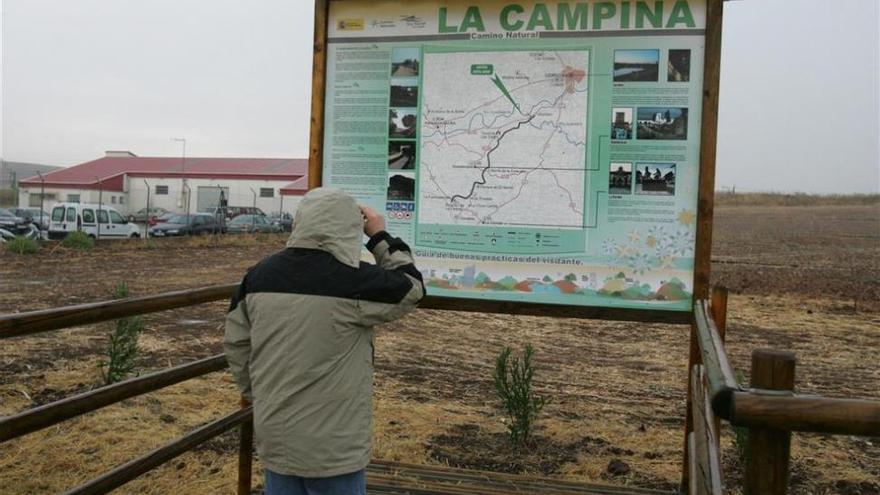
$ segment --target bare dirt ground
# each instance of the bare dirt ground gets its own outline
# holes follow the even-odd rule
[[[374,457],[408,462],[448,464],[472,468],[540,474],[601,483],[675,489],[681,473],[688,329],[678,326],[420,310],[400,321],[380,328],[376,341]],[[716,213],[714,277],[732,289],[727,344],[732,364],[747,377],[751,350],[762,347],[791,350],[798,355],[797,389],[832,396],[880,399],[880,204],[827,207],[719,207]],[[7,443],[0,449],[0,494],[53,493],[65,490],[235,409],[238,397],[228,373],[221,372],[139,397]],[[226,238],[219,246],[206,239],[178,242],[169,239],[148,250],[144,242],[103,245],[88,253],[46,250],[35,256],[0,255],[0,314],[107,299],[116,282],[126,281],[135,295],[237,281],[247,267],[282,245],[282,237],[260,238]],[[109,325],[102,324],[1,341],[0,346],[0,415],[7,415],[95,387]],[[795,434],[793,443],[792,494],[880,494],[880,440],[866,438]],[[490,374],[496,355],[506,344],[520,350],[528,341],[536,347],[537,390],[551,400],[540,418],[534,444],[525,452],[512,451],[505,440],[503,419],[496,409]],[[223,302],[145,316],[140,365],[145,372],[221,352]],[[119,493],[233,493],[238,436],[231,432],[119,489]],[[741,471],[729,428],[724,433],[724,466],[731,492],[736,493]]]

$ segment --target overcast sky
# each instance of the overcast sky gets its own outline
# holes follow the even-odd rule
[[[186,137],[189,156],[307,157],[309,124],[312,14],[309,0],[2,0],[2,127],[0,152],[5,160],[68,166],[99,157],[108,149],[126,149],[141,155],[179,155],[181,144],[170,140],[172,136]],[[723,52],[717,186],[746,190],[839,193],[880,191],[880,8],[877,0],[746,0],[726,3]]]

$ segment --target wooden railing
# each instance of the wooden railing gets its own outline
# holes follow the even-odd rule
[[[137,297],[76,305],[0,316],[0,339],[31,334],[83,325],[190,306],[208,302],[230,299],[239,284],[227,284],[165,293],[149,296]]]
[[[880,436],[880,402],[855,399],[836,399],[795,394],[794,390],[795,380],[795,356],[789,352],[759,349],[752,352],[750,386],[746,388],[738,384],[725,352],[723,337],[725,333],[727,294],[725,289],[715,289],[710,301],[696,301],[691,339],[698,347],[698,358],[690,367],[689,398],[683,489],[692,494],[723,494],[723,474],[720,468],[719,434],[721,420],[727,420],[732,426],[748,428],[745,452],[744,494],[749,495],[780,495],[788,492],[791,432],[810,432],[847,435]]]
[[[224,355],[220,354],[106,386],[15,414],[0,418],[0,443],[5,442],[121,401],[227,368],[228,364]],[[228,299],[237,285],[227,285],[173,292],[151,296],[117,300],[0,316],[0,340],[20,336],[199,304],[212,301]],[[70,494],[103,494],[117,488],[164,463],[233,428],[240,428],[237,494],[244,495],[251,493],[253,427],[251,407],[244,407],[202,426],[138,458],[125,463],[65,493]]]
[[[880,436],[880,402],[854,399],[831,399],[794,393],[795,358],[790,353],[757,349],[752,355],[751,384],[746,388],[738,384],[724,348],[727,296],[725,290],[715,290],[710,301],[697,301],[694,308],[691,335],[691,363],[688,374],[689,391],[682,490],[695,494],[722,494],[723,476],[720,465],[720,421],[748,428],[744,485],[746,495],[778,495],[787,491],[791,431],[853,435]],[[0,443],[46,428],[72,418],[130,398],[224,369],[228,366],[223,355],[217,355],[97,389],[0,419]],[[228,299],[236,288],[235,283],[155,295],[0,316],[0,340],[15,337]],[[253,427],[251,407],[244,407],[71,490],[66,493],[87,494],[106,493],[208,440],[236,427],[240,428],[238,491],[240,495],[251,493]]]

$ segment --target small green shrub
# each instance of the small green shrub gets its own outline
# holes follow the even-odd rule
[[[519,356],[511,357],[512,349],[508,347],[504,348],[496,359],[496,365],[493,374],[493,379],[496,391],[501,403],[500,407],[507,415],[509,420],[507,425],[511,442],[519,446],[524,445],[530,438],[533,425],[543,407],[548,403],[548,399],[532,394],[532,381],[534,373],[531,361],[535,351],[529,343],[525,349],[521,360]]]
[[[34,254],[38,252],[40,248],[39,243],[35,240],[20,236],[19,236],[5,243],[5,249],[9,252],[21,255],[30,254]]]
[[[116,320],[114,330],[108,335],[107,361],[99,361],[98,366],[103,382],[109,385],[123,380],[136,373],[136,360],[139,352],[138,345],[139,336],[143,328],[143,321],[141,317],[129,317]],[[129,290],[125,282],[120,282],[115,288],[113,295],[116,300],[129,297]]]
[[[94,240],[86,234],[82,232],[71,232],[61,241],[61,245],[68,248],[80,250],[90,250],[94,245]]]

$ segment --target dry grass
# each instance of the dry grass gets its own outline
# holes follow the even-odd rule
[[[759,207],[776,206],[880,206],[880,194],[829,194],[825,195],[800,193],[754,192],[737,193],[727,192],[715,192],[715,206],[755,206]]]
[[[206,235],[187,237],[182,237],[142,239],[110,240],[100,243],[104,249],[120,252],[135,250],[197,249],[208,248],[251,247],[261,245],[278,245],[279,241],[285,240],[288,234],[237,234],[233,235]]]
[[[378,331],[376,344],[374,456],[404,462],[453,464],[551,474],[573,480],[672,488],[680,476],[688,333],[685,327],[421,310]],[[870,294],[880,252],[864,226],[877,219],[862,212],[862,222],[841,222],[853,213],[844,207],[838,215],[810,208],[768,209],[759,215],[753,207],[719,208],[716,253],[726,262],[715,266],[716,274],[738,291],[731,298],[728,347],[733,366],[747,372],[750,352],[758,346],[792,350],[798,355],[798,388],[804,392],[880,399],[880,373],[875,354],[880,345],[880,317],[865,303],[854,309],[850,296],[825,297],[822,286]],[[0,494],[53,493],[67,489],[236,408],[237,395],[226,371],[131,400],[4,444],[0,456]],[[33,258],[0,257],[0,313],[105,299],[116,281],[128,281],[135,295],[237,280],[248,266],[283,244],[283,236],[237,237],[232,244],[210,244],[211,239],[159,240],[156,249],[138,249],[137,241],[99,246],[91,253],[50,254],[45,250]],[[9,414],[83,391],[98,382],[96,364],[105,345],[106,325],[96,325],[4,341],[0,354],[0,415]],[[869,487],[880,478],[880,445],[861,438],[795,434],[793,449],[793,494],[853,493],[857,482]],[[532,452],[512,452],[498,441],[506,431],[495,408],[491,379],[494,356],[507,344],[519,349],[528,341],[536,347],[537,391],[552,398],[539,421],[538,440]],[[223,302],[145,316],[142,370],[162,368],[221,352]],[[229,434],[124,486],[119,493],[232,493],[236,468],[236,434]],[[832,237],[863,235],[848,246],[797,238],[802,229],[831,233]],[[842,272],[868,272],[837,286],[812,284],[808,279]],[[725,470],[733,487],[741,473],[725,430]],[[605,468],[615,459],[628,463],[631,473],[612,477]],[[812,254],[804,257],[774,244],[795,243]],[[800,270],[768,270],[767,263],[799,264]]]

